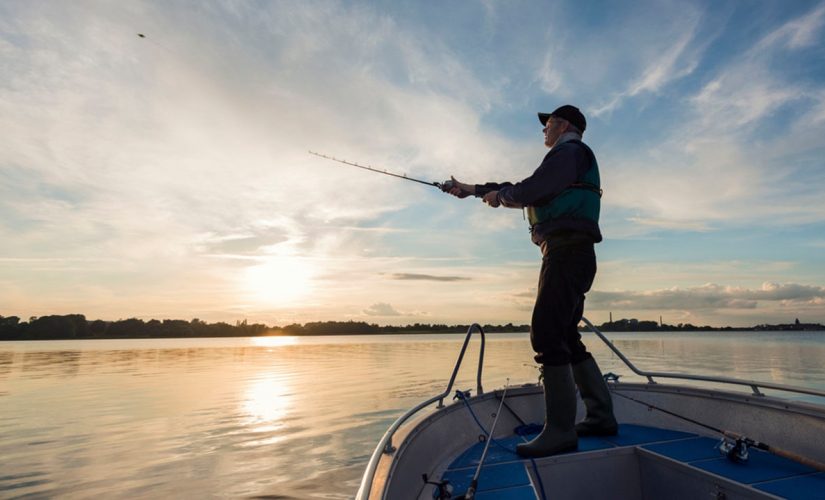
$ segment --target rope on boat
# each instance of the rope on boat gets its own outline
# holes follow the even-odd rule
[[[612,390],[613,394],[677,418],[712,431],[722,435],[722,440],[717,447],[729,459],[736,462],[746,462],[748,457],[747,448],[752,447],[788,459],[825,473],[825,463],[790,451],[758,441],[736,432],[721,429],[685,416],[676,413]]]
[[[468,410],[474,421],[482,432],[486,442],[484,453],[478,465],[477,474],[480,470],[490,441],[507,452],[517,455],[517,451],[502,444],[492,437],[492,432],[498,419],[502,406],[506,407],[510,412],[521,424],[514,429],[515,433],[521,436],[525,436],[536,429],[541,430],[541,426],[534,424],[527,424],[510,406],[505,403],[506,391],[506,385],[500,401],[499,408],[495,418],[491,432],[488,432],[480,422],[468,401],[470,395],[470,391],[463,391],[457,390],[453,399],[460,399]],[[545,489],[536,462],[534,458],[529,458],[531,463],[538,483],[541,500],[547,500]],[[462,498],[473,498],[465,494]]]
[[[479,438],[480,442],[482,437],[484,441],[491,441],[504,450],[513,454],[517,454],[516,450],[508,447],[495,440],[489,432],[485,429],[472,409],[472,408],[467,400],[469,397],[469,391],[456,391],[456,394],[453,399],[460,399],[468,410],[473,419],[483,434]]]
[[[509,378],[505,385],[504,390],[489,433],[489,437],[486,442],[478,465],[471,482],[470,486],[464,496],[465,499],[469,500],[474,498],[475,492],[478,486],[478,479],[489,449],[490,442],[494,441],[493,436],[497,423],[499,419],[509,383]]]

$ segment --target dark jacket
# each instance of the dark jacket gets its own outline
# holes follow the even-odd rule
[[[498,190],[499,201],[507,207],[540,207],[546,218],[531,227],[532,241],[539,245],[544,241],[563,240],[601,242],[602,238],[598,223],[600,196],[595,192],[599,187],[598,165],[592,150],[579,140],[571,140],[554,146],[548,153],[532,175],[517,183],[489,183],[476,186],[476,196],[482,196],[491,190]],[[587,180],[587,188],[581,185]]]

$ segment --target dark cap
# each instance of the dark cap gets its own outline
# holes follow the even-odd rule
[[[583,132],[586,130],[586,119],[579,109],[571,105],[563,105],[551,113],[538,113],[538,117],[543,126],[544,126],[551,116],[563,119],[569,122]]]

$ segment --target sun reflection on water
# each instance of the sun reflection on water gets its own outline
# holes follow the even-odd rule
[[[257,432],[264,432],[276,430],[284,426],[284,420],[291,406],[293,393],[289,378],[276,375],[268,375],[264,377],[252,380],[244,392],[244,398],[242,404],[243,411],[249,418],[255,426],[253,430]]]
[[[278,347],[296,345],[299,343],[299,337],[291,336],[268,336],[264,337],[251,337],[250,339],[253,346],[260,347]]]

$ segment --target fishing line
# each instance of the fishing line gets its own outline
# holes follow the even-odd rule
[[[143,33],[137,33],[137,36],[142,39],[147,41],[152,44],[166,51],[170,54],[180,59],[182,57],[167,47],[154,40],[155,39],[149,37]]]
[[[161,49],[174,59],[174,63],[178,67],[187,69],[196,75],[200,75],[213,78],[210,74],[216,73],[231,79],[238,80],[243,69],[236,64],[231,64],[237,61],[232,57],[225,56],[221,57],[214,55],[214,51],[210,52],[203,50],[202,44],[197,52],[190,51],[190,55],[186,55],[186,47],[182,47],[183,52],[174,50],[159,42],[155,38],[143,33],[136,33],[137,37]]]
[[[752,439],[738,433],[721,429],[648,403],[617,392],[612,390],[613,394],[677,418],[712,431],[722,435],[724,440],[720,444],[720,450],[730,459],[734,461],[747,461],[747,447],[756,448],[799,463],[825,473],[825,463]],[[727,439],[734,440],[731,444]]]

